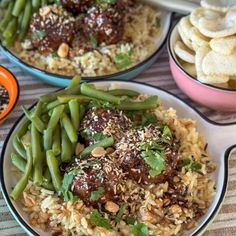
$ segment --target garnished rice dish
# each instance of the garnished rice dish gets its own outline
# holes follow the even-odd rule
[[[155,9],[150,6],[137,3],[131,0],[100,0],[96,1],[90,0],[74,1],[62,0],[60,4],[44,5],[32,14],[27,33],[22,39],[17,39],[8,47],[12,53],[28,64],[45,71],[62,75],[71,76],[78,75],[90,77],[111,74],[130,68],[146,59],[156,51],[156,43],[159,36],[161,24],[160,18],[161,12]]]
[[[178,118],[174,108],[164,108],[156,96],[149,96],[125,89],[98,90],[92,85],[86,83],[41,97],[33,112],[23,108],[29,119],[24,132],[18,132],[24,136],[16,135],[26,151],[27,158],[25,170],[22,178],[27,177],[27,185],[20,188],[20,180],[10,195],[13,200],[20,200],[32,226],[55,235],[107,235],[142,236],[155,235],[159,236],[170,235],[188,235],[187,231],[197,226],[199,219],[204,215],[211,204],[216,191],[215,182],[210,178],[216,167],[207,153],[207,143],[197,130],[195,121],[187,118]],[[48,121],[41,131],[39,125],[41,119]],[[20,170],[19,164],[12,158],[14,165]],[[35,152],[36,147],[39,152]]]

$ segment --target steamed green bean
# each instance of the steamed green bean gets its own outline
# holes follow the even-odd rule
[[[52,130],[53,131],[58,123],[61,117],[64,110],[65,105],[64,107],[64,105],[60,105],[56,107],[53,110],[51,117],[49,121],[48,128],[51,128]]]
[[[14,153],[11,153],[11,158],[12,164],[16,167],[22,172],[24,172],[26,167],[27,162],[26,161],[25,159],[24,159],[20,156]]]
[[[58,124],[57,126],[54,133],[53,140],[52,149],[54,153],[56,156],[60,154],[61,154],[61,134],[60,127]]]
[[[80,123],[80,119],[79,108],[80,108],[78,100],[74,99],[76,100],[71,100],[69,103],[70,112],[72,123],[74,127],[76,130],[77,131],[78,131]]]
[[[53,138],[53,129],[51,128],[49,128],[43,131],[43,136],[44,150],[46,151],[52,148]]]
[[[62,117],[62,122],[64,129],[65,129],[68,136],[71,142],[72,143],[77,142],[78,138],[77,132],[72,123],[67,114],[64,113]]]
[[[25,159],[26,159],[26,153],[25,149],[23,145],[20,141],[18,136],[16,136],[18,135],[14,136],[13,141],[13,146],[15,150],[19,155]]]
[[[94,88],[85,83],[84,82],[81,86],[81,94],[86,95],[90,97],[96,98],[99,99],[110,102],[117,104],[120,104],[121,100],[121,98],[117,97],[112,95],[107,92],[99,90],[97,90]]]
[[[81,78],[82,77],[76,76],[74,77],[73,77],[70,83],[67,88],[70,89],[68,88],[72,88],[80,84]]]
[[[41,0],[32,0],[32,5],[34,12],[38,11],[39,7],[40,9],[41,4]]]
[[[10,194],[10,196],[13,200],[17,200],[24,190],[27,185],[29,177],[30,177],[33,165],[33,160],[31,147],[29,145],[26,149],[27,157],[27,163],[25,168],[25,172],[24,173],[18,182],[15,186],[13,190]]]
[[[65,95],[61,96],[57,96],[59,97],[57,98],[60,103],[66,103],[73,99],[79,100],[77,101],[79,102],[88,102],[94,99],[92,98],[87,96],[79,95]]]
[[[14,1],[11,0],[8,6],[7,10],[4,15],[4,18],[1,20],[0,25],[0,30],[3,31],[5,30],[8,24],[11,20],[12,19],[12,15],[11,13],[14,6]]]
[[[112,90],[108,90],[107,92],[112,95],[117,96],[125,96],[132,97],[136,97],[140,94],[137,92],[132,90],[122,89],[116,89]]]
[[[3,37],[7,39],[10,38],[12,39],[15,34],[15,33],[17,30],[17,18],[13,17],[9,23],[8,24],[4,32],[3,33]]]
[[[62,183],[62,177],[60,173],[58,161],[52,150],[48,150],[46,153],[47,163],[51,176],[53,185],[54,186],[56,191],[59,191],[60,188]]]
[[[113,145],[114,143],[114,138],[112,137],[107,137],[109,138],[105,138],[101,141],[87,147],[80,153],[80,157],[83,157],[91,153],[94,148],[99,147],[103,147],[105,148]]]
[[[61,134],[61,147],[64,147],[61,150],[61,161],[64,162],[70,162],[73,154],[74,154],[73,147],[73,146],[68,136],[66,131],[64,130],[66,129],[62,129]]]
[[[16,17],[20,15],[20,14],[24,8],[26,0],[16,0],[14,6],[13,10],[12,11],[12,15],[16,16]]]

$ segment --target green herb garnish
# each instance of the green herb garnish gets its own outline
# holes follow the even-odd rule
[[[82,138],[87,139],[89,138],[90,140],[91,138],[95,141],[98,142],[104,139],[105,138],[110,137],[106,135],[105,136],[102,132],[98,132],[93,134],[93,133],[90,129],[86,128],[87,129],[84,129],[81,133]]]
[[[160,153],[156,151],[150,150],[146,151],[141,152],[141,155],[150,168],[149,175],[152,177],[154,177],[158,175],[164,170],[165,170],[165,159],[164,154]]]
[[[126,112],[126,115],[134,122],[133,127],[134,128],[138,128],[146,126],[157,123],[157,118],[155,114],[150,113],[146,111],[128,111],[130,112]]]
[[[145,151],[152,150],[156,150],[160,152],[161,152],[165,150],[165,146],[159,142],[155,141],[150,141],[152,142],[144,142],[140,144],[141,151],[142,150],[147,150]]]
[[[79,174],[82,171],[79,169],[75,169],[67,173],[64,174],[61,188],[59,190],[59,194],[63,196],[65,201],[73,201],[73,202],[79,199],[78,197],[73,195],[73,193],[69,190],[72,182],[75,175]]]
[[[163,128],[163,129],[162,133],[163,131],[163,136],[164,138],[168,138],[171,139],[172,137],[172,133],[169,127],[165,125]]]
[[[44,31],[36,31],[32,33],[32,38],[35,40],[39,40],[43,39],[46,35],[46,32]]]
[[[132,62],[129,54],[127,53],[121,53],[117,54],[114,58],[115,64],[117,68],[118,69],[122,69],[127,67],[132,64]]]
[[[115,222],[118,223],[120,222],[125,211],[128,206],[128,204],[127,203],[123,203],[120,208],[118,213],[117,214],[115,218]]]
[[[132,232],[133,236],[148,236],[148,234],[149,234],[147,225],[146,225],[143,223],[138,223],[134,225],[132,229]]]
[[[193,171],[198,171],[202,169],[202,164],[200,163],[192,163],[191,168]]]
[[[90,200],[92,201],[96,201],[100,199],[105,191],[103,187],[99,187],[96,191],[91,192]]]
[[[185,158],[187,159],[183,159],[182,162],[182,167],[185,167],[186,169],[190,169],[194,171],[198,171],[202,169],[202,164],[198,162],[194,162],[189,158]]]
[[[161,27],[161,19],[158,17],[156,17],[156,27],[159,28]]]
[[[96,208],[95,211],[94,209],[90,217],[90,221],[92,225],[97,226],[103,227],[107,229],[111,229],[112,227],[113,226],[109,223],[108,219],[104,218],[99,212]]]
[[[90,40],[91,44],[94,49],[97,48],[98,43],[96,38],[94,36],[90,36]]]

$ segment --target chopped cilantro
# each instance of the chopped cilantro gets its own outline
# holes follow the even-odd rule
[[[90,200],[95,201],[99,200],[102,196],[105,191],[103,187],[99,187],[96,191],[91,192]]]
[[[157,122],[157,118],[155,114],[150,113],[146,111],[129,111],[128,113],[127,111],[127,115],[134,123],[133,127],[136,128],[137,128],[150,125],[151,124],[153,124]]]
[[[160,152],[161,152],[165,150],[165,148],[162,143],[155,141],[151,141],[153,142],[144,142],[140,144],[141,151],[142,150],[156,150]]]
[[[200,163],[192,163],[191,168],[193,171],[197,171],[202,169],[202,164]]]
[[[58,57],[58,55],[56,51],[51,54],[53,58]]]
[[[114,58],[114,59],[117,69],[122,69],[127,67],[132,64],[132,62],[129,54],[127,53],[121,53],[117,54]]]
[[[161,26],[161,19],[158,17],[156,17],[156,27],[160,28]]]
[[[80,171],[79,169],[75,169],[71,171],[72,172],[66,173],[64,174],[61,188],[59,190],[59,194],[63,196],[65,201],[74,201],[78,200],[78,197],[74,196],[72,192],[69,189],[75,175],[76,175],[81,172]]]
[[[97,209],[93,210],[93,211],[90,217],[90,221],[92,225],[97,226],[103,227],[107,229],[111,229],[112,227],[109,221],[101,215]]]
[[[136,221],[134,217],[130,216],[128,216],[126,220],[126,223],[130,225],[134,225],[135,221]]]
[[[127,203],[123,203],[120,208],[118,213],[117,214],[115,218],[115,222],[118,223],[120,222],[125,211],[128,206],[128,204]]]
[[[152,177],[154,177],[161,173],[164,169],[165,171],[165,159],[164,155],[156,151],[150,150],[146,151],[141,152],[141,155],[150,168],[149,175]]]
[[[105,138],[109,137],[108,136],[103,134],[102,132],[98,132],[94,134],[92,132],[90,129],[86,128],[87,129],[84,129],[81,133],[82,138],[88,138],[92,139],[91,138],[95,141],[98,142],[104,139]]]
[[[94,36],[90,36],[90,40],[91,44],[94,49],[97,48],[98,43],[96,38]]]
[[[184,166],[188,166],[192,164],[192,160],[188,158],[184,159],[183,158],[182,163],[183,168]]]
[[[95,100],[90,101],[89,105],[88,103],[88,108],[113,108],[114,106],[114,105],[108,102],[94,99]]]
[[[185,167],[186,169],[190,169],[194,171],[198,171],[202,169],[202,164],[198,162],[194,162],[189,158],[185,158],[187,159],[183,159],[182,162],[182,167]]]
[[[36,31],[32,33],[32,38],[35,40],[39,40],[43,39],[46,35],[46,32],[44,31]]]
[[[172,136],[172,133],[169,127],[165,125],[163,128],[163,132],[162,130],[163,134],[163,137],[166,138],[170,138],[171,140]]]
[[[138,223],[134,225],[132,229],[132,232],[133,236],[148,236],[148,234],[149,234],[147,225],[146,225],[143,223]]]

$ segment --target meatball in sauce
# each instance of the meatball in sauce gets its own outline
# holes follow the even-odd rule
[[[93,0],[61,0],[62,5],[67,11],[72,13],[75,14],[81,13],[85,13],[88,9],[94,2]]]
[[[55,5],[50,6],[46,6],[40,9],[38,13],[34,13],[30,25],[30,31],[31,41],[34,47],[38,49],[41,54],[47,54],[56,51],[62,43],[70,44],[75,36],[76,32],[76,28],[75,19],[68,14],[63,8]]]

